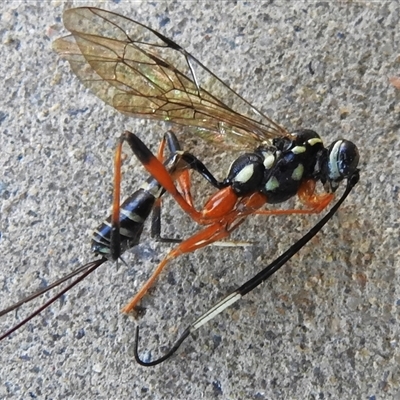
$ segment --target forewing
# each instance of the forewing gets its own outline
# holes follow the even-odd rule
[[[84,7],[64,11],[64,24],[72,35],[56,40],[53,47],[60,55],[68,60],[74,72],[87,87],[103,100],[121,112],[143,118],[151,118],[185,125],[197,134],[209,140],[226,144],[232,147],[255,146],[276,136],[289,135],[284,129],[254,108],[197,60],[179,46],[159,33],[139,23],[114,13],[94,8]]]

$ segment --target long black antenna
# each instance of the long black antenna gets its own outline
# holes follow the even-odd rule
[[[325,216],[299,240],[280,256],[256,275],[215,305],[202,315],[186,328],[180,337],[169,351],[163,356],[153,361],[145,362],[141,360],[138,353],[139,335],[139,327],[137,327],[135,341],[134,355],[137,362],[143,366],[154,366],[163,362],[169,358],[175,353],[186,338],[191,334],[231,305],[239,300],[245,295],[261,284],[276,272],[316,235],[333,216],[359,180],[359,171],[358,169],[348,178],[345,191],[341,197]]]
[[[18,302],[13,304],[11,306],[0,311],[0,317],[5,315],[18,308],[22,305],[29,302],[34,299],[42,295],[70,279],[76,276],[80,273],[85,271],[94,263],[92,262],[86,264],[79,267],[75,270],[69,274],[64,276],[63,277],[42,289],[24,298]]]
[[[29,296],[9,307],[1,311],[0,312],[0,316],[4,315],[35,298],[45,293],[51,289],[59,285],[69,279],[83,272],[80,276],[40,307],[19,323],[0,336],[0,341],[9,336],[32,319],[39,314],[67,292],[94,271],[105,262],[107,261],[106,257],[90,262],[80,267],[71,273],[56,281],[48,287],[37,292]]]

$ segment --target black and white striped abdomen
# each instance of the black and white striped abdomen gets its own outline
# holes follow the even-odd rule
[[[143,186],[123,202],[120,208],[120,238],[121,254],[128,249],[138,244],[144,227],[144,223],[150,214],[156,201],[165,191],[154,178],[149,178]],[[91,244],[92,251],[97,254],[106,257],[111,257],[110,247],[111,245],[111,215],[94,231]]]

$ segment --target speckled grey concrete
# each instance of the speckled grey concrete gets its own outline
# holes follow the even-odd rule
[[[249,278],[291,244],[316,221],[317,217],[270,218],[252,217],[233,237],[256,242],[247,249],[207,248],[173,262],[151,294],[142,303],[147,313],[137,321],[119,313],[169,247],[155,243],[146,232],[141,245],[125,256],[128,266],[108,263],[52,307],[0,345],[0,399],[215,399],[400,399],[399,309],[400,305],[399,175],[400,163],[400,91],[388,82],[390,77],[400,77],[400,18],[398,2],[357,3],[257,2],[206,2],[136,3],[106,2],[93,3],[149,24],[185,47],[237,90],[290,130],[305,126],[317,130],[328,142],[342,135],[357,143],[361,152],[362,180],[329,226],[272,279],[190,338],[173,359],[151,370],[137,366],[131,354],[136,323],[142,325],[142,354],[157,356],[160,346],[171,343],[183,327],[234,287]],[[164,128],[161,124],[129,119],[119,114],[85,90],[67,66],[51,49],[52,41],[64,33],[61,18],[65,3],[40,4],[3,1],[0,17],[1,36],[0,89],[0,234],[0,309],[91,259],[89,235],[109,211],[112,188],[112,160],[116,137],[126,128],[138,133],[155,150]],[[197,228],[172,202],[165,201],[165,235],[188,236]],[[201,142],[193,150],[221,177],[234,155],[228,153],[212,158],[204,156],[212,150]],[[134,158],[129,165],[125,194],[133,190],[147,174]],[[27,306],[20,313],[0,318],[2,332],[29,311]]]

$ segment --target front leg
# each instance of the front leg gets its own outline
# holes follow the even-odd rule
[[[305,181],[301,184],[297,194],[301,203],[308,207],[304,209],[271,210],[260,210],[255,212],[255,214],[262,215],[280,215],[303,214],[312,214],[319,213],[325,209],[330,203],[334,197],[334,193],[326,193],[318,194],[315,192],[316,182],[312,179]]]

